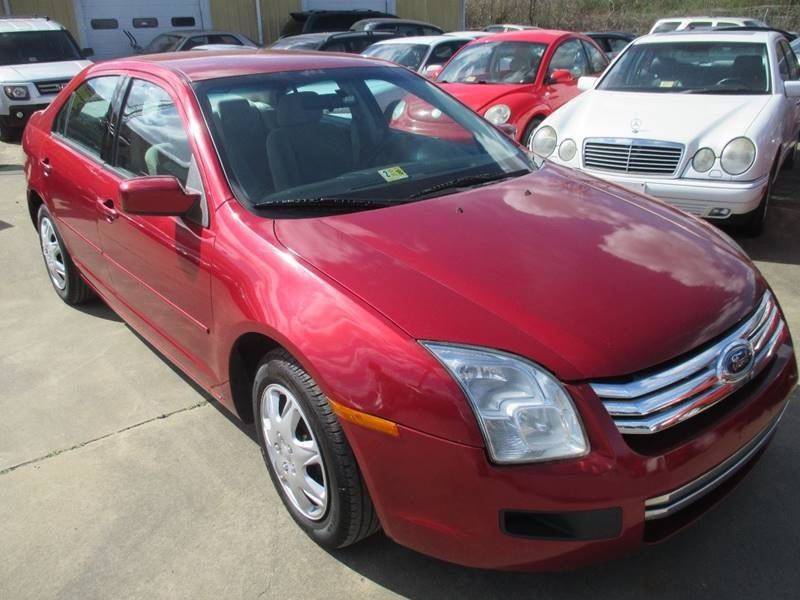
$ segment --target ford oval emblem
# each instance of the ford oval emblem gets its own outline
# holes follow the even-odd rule
[[[730,383],[740,381],[750,376],[752,372],[755,356],[752,344],[748,340],[740,339],[728,345],[721,353],[717,366],[717,374],[719,379],[725,382]]]
[[[642,121],[638,118],[636,118],[631,121],[631,129],[633,133],[637,133],[641,131],[642,127]]]

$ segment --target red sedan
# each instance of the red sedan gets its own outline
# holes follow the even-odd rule
[[[561,569],[618,555],[675,531],[715,502],[752,464],[775,430],[797,376],[792,344],[780,307],[763,278],[734,243],[701,221],[629,191],[548,163],[541,165],[484,120],[416,73],[369,58],[264,51],[144,56],[95,64],[74,79],[46,110],[35,114],[24,134],[29,207],[53,289],[69,305],[96,295],[221,403],[256,429],[270,477],[294,521],[317,542],[332,549],[354,543],[381,528],[401,545],[459,564],[502,569]],[[424,105],[461,134],[442,138],[393,126],[401,102]]]
[[[517,141],[528,147],[535,128],[550,114],[578,94],[577,81],[582,76],[592,76],[601,73],[609,63],[606,55],[593,40],[583,34],[549,30],[523,30],[481,38],[464,46],[449,62],[438,75],[436,83],[495,125],[512,126]]]

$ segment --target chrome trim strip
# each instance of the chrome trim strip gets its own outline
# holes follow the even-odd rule
[[[775,431],[788,405],[788,401],[779,414],[768,427],[726,460],[694,480],[666,494],[645,500],[645,520],[654,520],[668,517],[703,497],[718,487],[734,475],[749,462],[752,457],[766,445]]]
[[[602,402],[623,434],[649,434],[664,430],[704,411],[742,387],[765,368],[766,364],[773,355],[786,327],[771,292],[766,292],[758,307],[748,319],[712,346],[679,364],[630,382],[620,383],[597,382],[590,385]],[[728,347],[738,340],[748,340],[752,345],[754,354],[753,367],[748,377],[738,381],[724,380],[718,370],[718,363]]]

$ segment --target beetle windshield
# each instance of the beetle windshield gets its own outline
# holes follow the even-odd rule
[[[528,84],[534,82],[547,45],[535,43],[502,41],[504,42],[484,42],[466,46],[454,56],[439,76],[438,81],[444,83],[471,83],[476,84],[487,83]]]
[[[429,47],[423,44],[409,44],[394,43],[390,44],[379,44],[373,45],[363,52],[364,55],[375,57],[390,61],[413,70],[417,70],[421,65],[428,51]]]
[[[424,79],[404,69],[393,67],[357,67],[260,74],[205,81],[196,84],[196,91],[225,171],[238,197],[252,206],[294,205],[320,200],[319,205],[376,206],[388,203],[416,200],[433,194],[528,173],[533,167],[527,154],[493,126]]]
[[[630,46],[612,66],[599,85],[597,89],[655,93],[747,94],[765,94],[770,92],[770,72],[766,45],[759,43],[737,43],[677,41],[666,43],[647,43]]]
[[[35,63],[55,62],[81,59],[80,53],[75,43],[69,33],[63,30],[57,31],[39,31],[0,33],[0,65],[15,65]]]

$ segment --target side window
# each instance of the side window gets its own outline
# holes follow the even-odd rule
[[[548,77],[556,70],[563,69],[570,71],[575,78],[588,74],[589,68],[585,54],[582,48],[581,42],[577,39],[571,39],[561,44],[556,50],[552,56],[548,70]]]
[[[320,51],[333,52],[347,52],[347,49],[343,40],[334,40],[320,47]]]
[[[783,47],[783,44],[779,44],[776,49],[776,56],[777,54],[779,72],[781,79],[785,81],[791,79],[791,75],[789,65],[789,61],[785,51]]]
[[[693,21],[687,24],[686,29],[690,30],[693,29],[704,29],[712,27],[712,21]]]
[[[73,142],[79,145],[94,156],[100,157],[111,113],[114,94],[119,81],[119,76],[106,76],[89,79],[75,90],[57,118],[56,125],[57,131]]]
[[[353,53],[360,53],[375,42],[375,38],[369,36],[363,35],[365,36],[355,36],[349,39],[349,47],[347,51]]]
[[[216,34],[208,36],[208,44],[218,44],[239,45],[243,45],[235,36],[224,34]]]
[[[621,52],[629,43],[628,41],[623,39],[617,38],[606,38],[611,52],[616,53]]]
[[[593,45],[584,41],[583,45],[589,60],[590,74],[598,74],[605,70],[608,64],[608,60],[604,54]]]
[[[787,42],[781,41],[779,44],[779,53],[778,51],[779,62],[785,62],[789,80],[796,80],[800,78],[800,65],[798,65],[798,60],[796,55]],[[781,61],[781,51],[782,51],[785,61]],[[783,67],[781,67],[781,74],[783,78]],[[785,81],[788,78],[784,78]]]
[[[458,41],[456,42],[446,42],[438,44],[434,49],[429,60],[429,65],[442,65],[448,61],[452,56],[463,44],[463,42]]]
[[[207,36],[196,36],[187,40],[182,47],[181,50],[189,50],[200,45],[204,45],[209,43]]]
[[[423,26],[422,29],[422,35],[442,35],[443,31],[437,28],[425,26]]]
[[[167,92],[158,86],[146,81],[134,79],[130,87],[120,118],[115,165],[121,170],[133,177],[142,176],[173,175],[186,187],[192,158],[186,132],[176,106]]]

